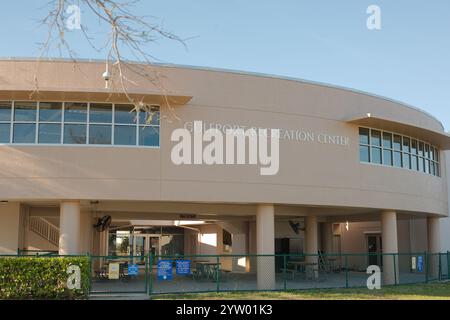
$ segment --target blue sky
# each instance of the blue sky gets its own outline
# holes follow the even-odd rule
[[[281,75],[334,84],[365,91],[402,101],[425,110],[440,119],[448,132],[450,124],[450,0],[423,1],[419,0],[344,0],[340,1],[324,0],[285,0],[281,1],[255,0],[167,0],[163,1],[143,0],[136,8],[137,14],[158,17],[165,28],[183,38],[188,38],[187,49],[176,43],[164,40],[148,47],[148,51],[165,63],[171,63],[232,69]],[[45,6],[48,0],[16,0],[2,2],[0,14],[0,38],[3,44],[0,48],[0,57],[32,57],[38,55],[38,42],[45,40],[45,28],[39,28],[39,19],[45,16]],[[96,52],[84,40],[79,31],[71,31],[67,35],[79,57],[101,59],[105,56],[104,52]],[[381,9],[382,29],[377,32],[366,29],[367,7],[372,4],[378,5]],[[88,13],[82,12],[82,24],[89,24],[99,42],[103,39],[104,33],[93,28],[98,24]],[[50,56],[59,57],[58,52],[52,52]]]

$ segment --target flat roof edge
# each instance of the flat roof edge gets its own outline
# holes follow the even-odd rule
[[[374,98],[383,100],[400,105],[422,113],[438,123],[441,127],[443,132],[445,132],[445,127],[439,119],[427,111],[420,108],[395,99],[379,95],[361,90],[338,85],[331,84],[323,82],[303,79],[294,77],[263,73],[259,72],[247,71],[221,68],[189,65],[166,63],[159,63],[155,62],[150,64],[158,67],[177,68],[188,69],[202,71],[219,72],[267,78],[290,81],[307,84],[320,86],[368,96]],[[62,58],[40,58],[38,59],[30,57],[0,57],[0,61],[15,61],[22,62],[33,61],[56,62],[74,62],[74,59]],[[105,60],[80,58],[75,60],[78,62],[91,63],[105,63]],[[127,63],[141,65],[147,65],[150,63],[145,63],[136,61],[126,60]]]

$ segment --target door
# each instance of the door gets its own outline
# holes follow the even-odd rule
[[[382,267],[382,241],[380,233],[375,235],[368,235],[367,238],[367,250],[369,254],[368,257],[368,265],[376,265]]]
[[[135,264],[144,264],[145,260],[145,255],[147,254],[148,250],[147,238],[146,235],[134,235],[133,238],[133,256],[134,256],[133,260]]]
[[[160,255],[160,235],[153,235],[139,234],[133,236],[133,249],[134,263],[140,264],[144,264],[145,260],[145,256],[151,253],[154,255]]]

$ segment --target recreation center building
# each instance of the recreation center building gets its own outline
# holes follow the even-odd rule
[[[0,62],[0,254],[14,254],[19,251],[57,251],[61,254],[121,255],[144,256],[150,253],[157,255],[218,254],[222,255],[277,254],[439,252],[450,249],[448,214],[448,163],[450,139],[439,120],[421,110],[383,97],[329,85],[294,79],[240,72],[177,66],[132,64],[125,70],[125,87],[112,83],[105,89],[105,63],[96,61],[32,60],[7,59]],[[278,129],[277,148],[271,146],[272,155],[279,152],[275,170],[268,174],[262,174],[262,167],[268,166],[267,157],[250,160],[252,148],[240,161],[206,163],[205,159],[193,159],[192,163],[174,161],[174,133],[179,128],[192,133],[192,154],[185,149],[181,155],[185,160],[204,149],[212,140],[204,135],[211,127],[216,134],[231,129]],[[276,260],[249,260],[223,263],[223,268],[257,273],[259,288],[272,288],[277,271]],[[350,264],[363,270],[370,264],[382,265],[385,283],[393,283],[398,275],[393,260],[381,255],[357,256]],[[147,107],[137,114],[131,100]]]

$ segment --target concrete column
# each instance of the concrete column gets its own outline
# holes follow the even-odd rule
[[[275,252],[274,215],[274,205],[270,204],[262,204],[257,206],[256,217],[256,221],[257,255],[273,255]],[[259,290],[270,290],[275,289],[275,260],[273,256],[257,257],[257,286]]]
[[[435,217],[427,217],[427,230],[428,246],[428,250],[430,261],[430,274],[433,278],[438,277],[439,273],[439,257],[435,254],[440,252],[441,249],[440,244],[440,219]]]
[[[80,254],[80,201],[64,201],[60,203],[60,229],[59,250],[59,254],[64,255]]]
[[[304,243],[304,253],[307,254],[304,260],[308,263],[316,264],[317,268],[313,265],[308,265],[305,267],[306,269],[307,278],[313,277],[318,278],[318,227],[317,216],[305,216],[305,229],[304,236],[305,234]]]
[[[318,227],[317,216],[305,216],[305,246],[304,253],[309,255],[306,257],[306,261],[312,263],[317,263],[318,259],[317,260],[318,248]]]
[[[397,221],[396,211],[385,211],[381,213],[382,231],[382,241],[383,253],[398,253]],[[398,256],[387,255],[383,255],[383,280],[384,284],[395,284],[395,282],[399,283],[399,273]]]

